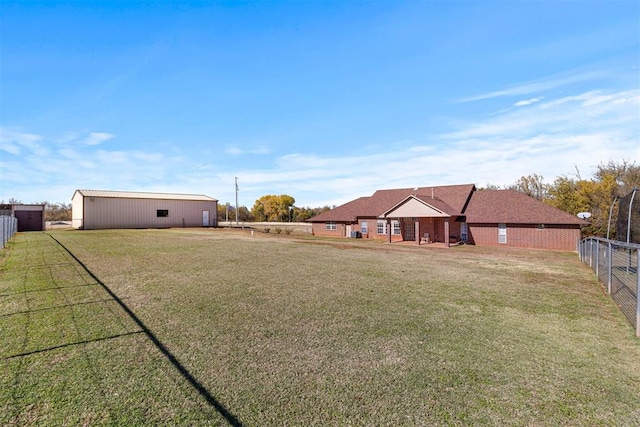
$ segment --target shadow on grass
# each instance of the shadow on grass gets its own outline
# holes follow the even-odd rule
[[[70,250],[54,237],[50,235],[49,236],[63,249],[83,268],[85,272],[101,286],[126,313],[140,328],[142,332],[149,338],[156,347],[170,362],[197,392],[217,411],[225,418],[230,425],[235,426],[242,426],[242,423],[203,386],[180,362],[169,350],[155,335],[118,296],[84,265]]]
[[[142,333],[142,331],[134,331],[131,332],[104,337],[93,339],[76,342],[73,342],[55,346],[44,348],[22,353],[3,357],[3,359],[11,359],[41,353],[63,348],[79,345],[96,342],[103,341],[126,336]]]

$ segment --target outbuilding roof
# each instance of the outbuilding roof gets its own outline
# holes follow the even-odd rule
[[[219,201],[216,199],[205,195],[191,194],[166,193],[144,192],[121,191],[99,190],[95,190],[77,189],[74,194],[78,193],[85,197],[115,198],[136,199],[146,199],[169,200],[200,201]]]

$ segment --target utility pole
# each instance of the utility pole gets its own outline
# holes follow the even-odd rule
[[[239,214],[238,207],[238,193],[239,189],[238,184],[238,179],[239,178],[235,177],[235,193],[236,201],[235,199],[236,205],[236,225],[238,225],[238,218]]]

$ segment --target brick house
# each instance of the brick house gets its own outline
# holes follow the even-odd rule
[[[440,242],[448,246],[459,242],[487,246],[493,245],[560,250],[574,250],[581,236],[580,227],[589,224],[581,219],[514,190],[477,190],[474,184],[379,190],[369,197],[361,197],[310,219],[314,235],[321,236],[374,238],[385,239],[389,242],[414,241],[418,244]]]

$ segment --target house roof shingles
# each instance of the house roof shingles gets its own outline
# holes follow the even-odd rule
[[[484,190],[474,192],[465,213],[467,223],[487,224],[492,223],[543,224],[587,225],[588,222],[568,213],[514,190]]]
[[[310,222],[324,222],[328,221],[345,222],[355,222],[358,217],[380,217],[412,194],[426,203],[453,216],[459,215],[464,209],[470,196],[475,189],[474,183],[464,185],[457,185],[411,188],[377,190],[372,196],[359,198],[309,219]]]
[[[467,223],[485,224],[508,223],[524,224],[587,225],[589,222],[514,190],[487,190],[477,191],[473,184],[380,190],[369,197],[361,197],[310,219],[309,222],[356,222],[358,218],[368,218],[381,217],[387,212],[412,195],[435,208],[452,216],[465,215]]]

